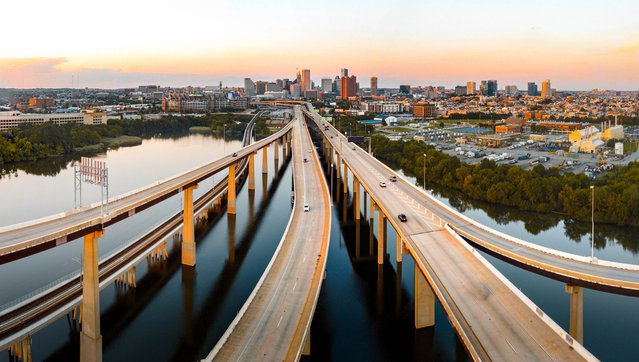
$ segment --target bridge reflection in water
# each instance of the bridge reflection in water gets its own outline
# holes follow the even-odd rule
[[[195,360],[206,354],[224,331],[261,275],[260,267],[266,265],[286,225],[287,213],[282,213],[282,207],[290,209],[291,170],[289,157],[280,158],[277,163],[268,162],[269,173],[262,173],[260,165],[256,164],[256,174],[262,177],[256,190],[241,189],[237,198],[237,215],[227,214],[224,202],[214,206],[207,218],[196,224],[195,228],[198,252],[198,267],[182,267],[179,238],[167,245],[168,257],[166,261],[141,263],[138,267],[137,289],[118,289],[114,284],[101,291],[103,350],[105,360]],[[34,336],[33,354],[55,360],[77,360],[79,356],[79,330],[70,329],[68,321],[60,319]],[[61,337],[69,330],[68,338]],[[140,348],[141,344],[152,348]]]

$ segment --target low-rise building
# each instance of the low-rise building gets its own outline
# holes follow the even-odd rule
[[[15,111],[11,111],[9,112],[0,112],[0,132],[8,131],[9,129],[16,128],[23,124],[34,125],[38,125],[50,122],[57,125],[68,124],[86,124],[88,125],[107,124],[107,114],[102,112],[74,113],[33,114],[25,114]]]

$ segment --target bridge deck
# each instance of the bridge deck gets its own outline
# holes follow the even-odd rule
[[[327,188],[314,149],[304,125],[301,122],[301,112],[297,108],[293,131],[293,157],[295,196],[295,205],[288,229],[262,279],[236,319],[209,355],[206,360],[237,361],[274,360],[298,360],[302,345],[310,332],[310,324],[320,288],[326,261],[330,224],[330,202]],[[310,212],[303,212],[304,202],[309,202]],[[304,157],[310,162],[303,162]]]
[[[431,213],[422,205],[420,192],[401,183],[389,183],[390,187],[382,188],[378,186],[380,181],[388,181],[389,170],[364,151],[350,143],[332,127],[327,131],[320,127],[332,144],[335,150],[342,153],[344,160],[369,194],[390,218],[389,220],[403,237],[419,268],[424,272],[454,327],[473,358],[489,360],[572,360],[595,359],[592,355],[545,316],[532,307],[532,303],[520,294],[492,267],[460,240],[444,229],[438,216]],[[400,212],[406,214],[409,220],[403,224],[395,218]]]

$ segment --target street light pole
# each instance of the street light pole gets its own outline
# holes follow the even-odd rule
[[[591,240],[591,260],[594,261],[594,225],[595,227],[594,220],[594,185],[590,185],[591,191],[591,205],[592,203],[591,212],[592,227]]]
[[[424,152],[423,157],[424,155],[423,170],[423,187],[425,191],[425,169],[426,159],[426,155]]]

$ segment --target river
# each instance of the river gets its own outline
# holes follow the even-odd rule
[[[133,290],[110,285],[100,293],[104,360],[161,360],[191,361],[205,356],[233,319],[261,275],[284,231],[290,212],[291,169],[282,159],[276,175],[271,157],[267,176],[257,178],[256,192],[249,192],[244,186],[238,193],[238,215],[230,218],[223,210],[197,229],[197,264],[195,269],[180,267],[178,246],[169,242],[170,261],[159,264],[143,262],[137,268],[138,287]],[[391,256],[383,267],[378,267],[369,247],[370,228],[366,219],[355,224],[349,196],[345,219],[343,199],[335,198],[327,272],[312,328],[312,356],[305,359],[318,361],[451,360],[468,359],[438,302],[435,327],[417,331],[413,327],[413,264],[406,256],[400,268],[394,261],[394,243],[388,243],[388,252]],[[189,135],[184,137],[147,139],[139,146],[114,150],[95,157],[106,161],[109,168],[110,195],[118,195],[211,161],[240,147],[240,141],[223,141],[207,135]],[[0,227],[68,210],[74,205],[73,169],[68,159],[61,158],[22,165],[19,171],[4,170],[0,184]],[[521,212],[468,201],[460,197],[431,190],[439,198],[467,215],[496,229],[535,243],[582,255],[590,254],[590,225],[572,223],[557,216]],[[632,360],[637,353],[632,332],[639,324],[639,310],[636,298],[584,290],[584,324],[585,346],[603,360]],[[0,267],[0,304],[7,304],[80,270],[81,243],[74,242]],[[500,271],[566,330],[568,326],[568,299],[563,284],[517,268],[484,254]],[[99,245],[102,258],[156,225],[181,208],[182,200],[178,195],[107,229]],[[76,360],[79,350],[77,333],[64,317],[32,336],[34,360]],[[598,226],[595,255],[601,259],[638,263],[636,230]],[[99,188],[85,184],[83,203],[99,201]],[[195,192],[198,197],[224,175],[216,175],[214,180],[205,180]],[[394,240],[394,231],[388,227],[388,240]],[[261,175],[261,162],[256,162],[256,175]]]

